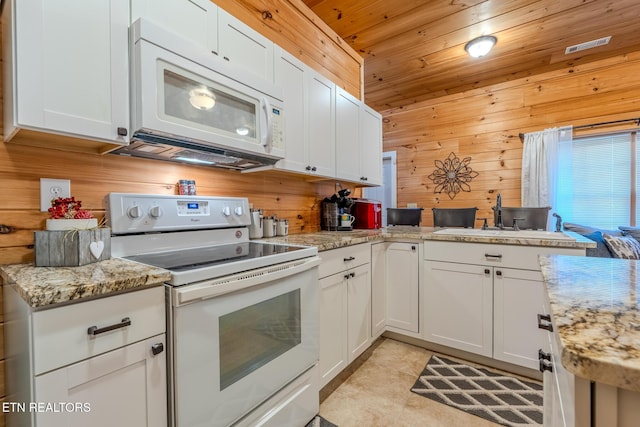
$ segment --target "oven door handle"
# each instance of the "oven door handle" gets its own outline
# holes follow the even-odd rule
[[[291,261],[262,268],[248,271],[198,283],[174,288],[174,292],[173,305],[177,307],[183,305],[197,301],[207,299],[243,289],[263,284],[267,282],[280,279],[301,273],[319,265],[321,259],[317,256],[313,256],[302,260]]]

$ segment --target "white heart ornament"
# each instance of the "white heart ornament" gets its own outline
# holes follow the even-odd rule
[[[99,259],[104,249],[104,242],[102,241],[99,241],[95,242],[91,242],[90,245],[90,251],[93,256],[97,259]]]

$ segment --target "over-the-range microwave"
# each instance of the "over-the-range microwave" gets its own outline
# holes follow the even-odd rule
[[[118,154],[243,170],[274,163],[285,156],[282,90],[270,82],[210,53],[203,48],[174,33],[165,30],[149,20],[140,19],[131,26],[131,81],[132,93],[131,116],[132,135],[131,144],[112,152]]]

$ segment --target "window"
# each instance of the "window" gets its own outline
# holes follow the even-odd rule
[[[640,177],[636,170],[636,160],[639,156],[636,140],[636,131],[616,134],[600,135],[572,139],[570,150],[560,150],[558,181],[558,212],[566,222],[585,224],[606,229],[616,229],[621,225],[636,225],[640,212],[637,207],[635,190],[640,181]]]

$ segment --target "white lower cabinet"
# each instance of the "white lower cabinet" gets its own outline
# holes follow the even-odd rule
[[[539,254],[559,254],[584,255],[584,249],[578,249],[438,241],[426,241],[424,248],[424,309],[425,323],[424,340],[532,369],[538,369],[538,352],[541,334],[537,326],[537,316],[543,303],[543,289],[542,278],[537,258]]]
[[[416,243],[394,242],[389,244],[386,250],[386,279],[387,287],[386,291],[387,305],[387,325],[391,330],[398,329],[402,331],[419,333],[419,295],[420,245]]]
[[[7,350],[7,398],[14,402],[24,402],[29,410],[8,413],[7,426],[67,427],[84,426],[143,426],[154,427],[167,425],[167,397],[164,287],[160,286],[38,311],[33,311],[11,286],[4,286],[4,294],[6,319],[5,328],[5,339]]]
[[[371,343],[371,287],[370,264],[366,264],[358,267],[348,273],[350,278],[346,279],[347,293],[347,326],[348,339],[349,363],[354,360],[368,348]]]
[[[165,335],[162,334],[151,338],[36,377],[35,382],[36,397],[38,402],[67,402],[57,411],[40,411],[36,413],[36,425],[51,427],[88,426],[96,427],[125,426],[159,426],[166,425],[166,377],[165,352],[154,355],[151,349],[165,347]]]
[[[594,403],[591,390],[592,386],[589,380],[575,376],[566,370],[561,361],[559,349],[553,331],[553,327],[547,303],[543,300],[538,309],[541,316],[545,315],[546,319],[539,319],[538,324],[546,330],[541,329],[538,366],[543,373],[543,425],[557,427],[585,427],[598,425],[592,417],[592,407]],[[602,427],[617,424],[615,423],[604,423]],[[610,405],[615,408],[616,404]]]
[[[433,261],[425,261],[425,268],[425,336],[425,340],[481,355],[491,357],[493,352],[492,319],[493,314],[492,307],[493,285],[491,268],[475,265]]]
[[[369,243],[319,253],[322,260],[319,270],[320,274],[320,359],[319,363],[320,373],[320,387],[324,386],[369,347],[372,341],[371,332],[371,256]]]
[[[494,336],[493,349],[493,355],[495,359],[538,370],[538,349],[543,330],[535,329],[539,309],[544,301],[542,278],[541,272],[503,268],[494,268],[493,297],[493,332]]]
[[[320,348],[319,363],[321,379],[320,388],[325,385],[348,365],[347,335],[347,292],[343,275],[337,274],[320,280]]]
[[[385,330],[387,323],[387,286],[386,282],[387,278],[386,271],[386,249],[389,243],[381,242],[371,244],[371,312],[372,338],[374,339],[381,335]]]

